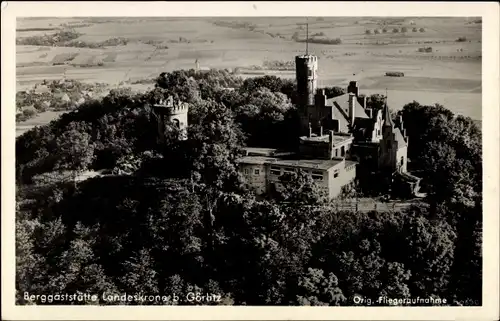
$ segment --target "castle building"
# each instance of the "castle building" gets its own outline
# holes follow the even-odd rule
[[[158,132],[158,137],[159,143],[165,142],[165,138],[169,131],[177,131],[179,136],[177,137],[181,140],[187,140],[188,115],[189,105],[183,102],[175,101],[172,96],[169,96],[166,101],[161,100],[158,104],[153,105],[152,111],[157,120]]]
[[[275,151],[256,152],[254,148],[245,156],[237,160],[240,171],[246,179],[248,185],[256,190],[258,194],[267,193],[273,189],[280,189],[279,176],[285,173],[300,170],[309,173],[331,198],[338,196],[344,187],[352,183],[356,178],[356,168],[358,164],[372,172],[384,173],[391,182],[397,182],[407,190],[409,195],[417,195],[420,179],[407,172],[407,157],[408,141],[401,117],[395,126],[386,103],[382,109],[372,110],[366,105],[366,98],[361,99],[357,81],[351,81],[347,88],[347,93],[327,100],[324,90],[317,88],[318,57],[308,54],[296,56],[297,106],[300,121],[299,128],[299,146],[297,154],[278,155]]]

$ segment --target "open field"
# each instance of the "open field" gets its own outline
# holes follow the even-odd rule
[[[64,111],[48,111],[41,113],[36,116],[33,118],[27,120],[27,121],[20,123],[17,124],[16,129],[16,137],[21,135],[32,128],[37,126],[41,126],[47,124],[61,115],[65,113]]]
[[[163,71],[195,68],[196,58],[202,68],[225,68],[246,70],[270,61],[293,61],[295,55],[304,52],[305,29],[297,24],[306,22],[301,18],[218,18],[128,18],[76,18],[18,19],[17,38],[55,33],[62,28],[69,26],[82,35],[76,41],[95,43],[118,37],[129,39],[127,44],[94,49],[73,47],[17,46],[17,90],[26,89],[43,80],[61,79],[64,74],[68,79],[93,82],[104,82],[114,85],[127,80],[151,78]],[[473,18],[403,18],[399,19],[334,17],[309,17],[309,30],[312,40],[341,38],[342,43],[337,45],[309,43],[309,51],[319,57],[319,86],[345,86],[349,80],[358,80],[362,93],[384,93],[388,89],[390,108],[397,109],[414,100],[427,104],[438,102],[455,112],[481,120],[481,24]],[[276,71],[256,70],[252,76],[269,73],[284,77],[294,77],[294,71]],[[384,77],[387,71],[400,71],[406,73],[403,78]],[[432,47],[432,52],[418,52],[419,48]],[[60,65],[53,63],[75,56],[71,60]],[[145,90],[153,85],[137,85],[138,89]],[[458,37],[465,37],[465,41],[457,42]]]

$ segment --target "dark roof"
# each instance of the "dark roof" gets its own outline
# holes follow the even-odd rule
[[[369,130],[373,130],[375,122],[372,119],[368,118],[356,118],[354,122],[354,129],[359,128],[365,128]]]
[[[371,138],[371,136],[373,132],[375,124],[375,120],[368,118],[356,118],[354,122],[353,129],[353,134],[354,136],[357,140]]]
[[[394,125],[392,120],[391,117],[387,103],[387,101],[386,101],[384,106],[383,113],[383,117],[384,125],[382,126],[389,126],[394,128]]]

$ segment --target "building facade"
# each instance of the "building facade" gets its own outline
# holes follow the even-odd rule
[[[287,157],[271,156],[245,156],[237,160],[240,171],[244,177],[248,187],[252,188],[258,195],[267,194],[275,191],[279,191],[284,187],[280,181],[280,177],[287,173],[294,173],[300,170],[310,175],[314,180],[319,188],[322,190],[331,198],[338,196],[341,192],[342,187],[353,181],[355,177],[355,162],[343,159],[336,159],[332,160],[322,159],[299,159]]]

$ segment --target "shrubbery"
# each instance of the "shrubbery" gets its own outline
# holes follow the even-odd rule
[[[311,43],[324,44],[328,44],[337,45],[342,43],[342,42],[341,38],[310,38],[309,41]],[[305,41],[300,41],[302,42],[306,41],[304,40]]]
[[[293,61],[281,61],[277,60],[269,61],[266,60],[263,64],[263,67],[270,70],[295,70],[295,62]]]
[[[83,34],[79,33],[72,29],[68,29],[66,30],[61,30],[54,34],[45,35],[41,36],[37,36],[18,38],[16,40],[16,45],[23,45],[46,46],[64,46]]]
[[[84,34],[77,32],[73,29],[63,29],[54,34],[46,34],[42,36],[37,36],[18,38],[15,40],[17,45],[49,46],[66,47],[95,48],[102,48],[106,46],[116,46],[125,45],[130,41],[126,38],[120,37],[111,38],[104,41],[98,42],[77,41],[75,40]]]
[[[217,26],[233,28],[234,29],[247,29],[251,31],[256,30],[254,29],[258,26],[256,25],[248,22],[230,21],[224,21],[220,20],[222,21],[214,21],[213,24]]]
[[[430,53],[434,50],[433,49],[432,47],[421,47],[423,48],[418,48],[418,52],[423,52]]]
[[[16,122],[20,122],[25,121],[34,117],[38,114],[37,110],[33,107],[28,106],[28,107],[23,108],[21,113],[16,114]]]
[[[386,76],[395,77],[403,77],[404,75],[404,73],[402,72],[386,72],[385,76],[386,74]]]

